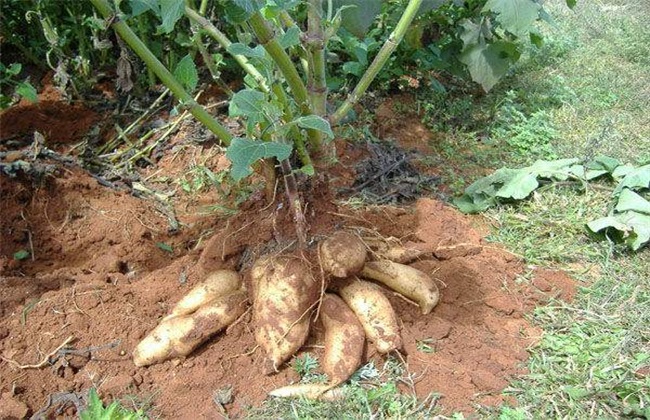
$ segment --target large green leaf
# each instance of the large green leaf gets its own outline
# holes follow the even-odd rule
[[[229,112],[230,116],[245,116],[255,121],[261,121],[264,116],[264,104],[266,100],[266,95],[262,92],[250,89],[244,89],[234,94],[229,106]]]
[[[622,190],[618,199],[618,202],[615,208],[616,212],[634,211],[640,213],[644,213],[650,216],[650,202],[638,194],[631,190],[626,188]]]
[[[509,198],[519,200],[526,198],[539,186],[536,175],[522,171],[517,171],[512,178],[505,182],[503,186],[496,191],[495,196],[503,198]]]
[[[301,128],[312,129],[319,131],[327,135],[331,139],[335,137],[331,129],[331,127],[328,121],[321,117],[316,115],[310,115],[297,118],[294,122]]]
[[[184,13],[185,1],[183,0],[158,0],[160,11],[160,17],[163,23],[157,28],[158,33],[162,33],[166,34],[171,32],[173,30],[176,23]]]
[[[623,242],[627,244],[629,248],[635,251],[639,249],[650,241],[650,216],[632,211],[625,212],[601,218],[587,223],[587,228],[592,232],[602,237],[607,235],[616,242]]]
[[[530,31],[534,22],[538,19],[541,7],[538,3],[533,0],[488,0],[483,9],[484,12],[491,11],[497,14],[496,18],[503,28],[509,32],[521,38],[526,37]]]
[[[629,188],[635,190],[647,189],[650,188],[650,164],[649,164],[632,169],[628,172],[620,182],[616,188],[614,192],[615,195],[621,192],[625,188]]]
[[[519,54],[514,43],[503,41],[499,41],[491,44],[479,43],[470,46],[463,51],[459,58],[462,63],[466,65],[473,80],[481,85],[487,93],[506,73]]]
[[[290,155],[293,147],[289,144],[277,142],[265,142],[256,140],[241,138],[234,138],[227,149],[226,156],[232,163],[230,174],[234,180],[238,181],[252,173],[251,165],[261,159],[274,157],[280,160],[287,159]]]
[[[332,3],[335,9],[346,7],[341,12],[342,22],[342,26],[351,33],[360,38],[364,38],[370,26],[376,17],[381,11],[381,0],[333,0]]]
[[[174,70],[173,75],[188,91],[193,92],[197,85],[198,81],[198,74],[197,69],[193,60],[191,56],[188,54],[180,60]]]

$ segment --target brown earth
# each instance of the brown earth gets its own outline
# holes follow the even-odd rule
[[[60,168],[41,180],[1,176],[0,307],[0,418],[30,416],[52,403],[46,414],[53,417],[61,398],[85,394],[93,386],[105,400],[130,396],[153,401],[154,413],[164,418],[219,418],[222,414],[213,400],[214,393],[232,385],[234,400],[225,407],[231,416],[243,416],[247,407],[261,404],[270,390],[300,379],[290,366],[269,377],[261,374],[265,359],[255,344],[249,319],[244,319],[184,359],[136,369],[130,357],[135,346],[192,286],[216,268],[233,268],[247,275],[251,262],[262,255],[290,246],[294,228],[282,205],[282,197],[268,205],[259,193],[252,196],[235,217],[225,218],[199,211],[220,198],[213,192],[182,195],[178,184],[167,184],[181,230],[170,229],[169,212],[161,210],[159,201],[140,199],[127,192],[105,188],[81,168]],[[415,306],[386,289],[387,295],[401,319],[405,366],[413,379],[412,387],[402,386],[404,392],[415,392],[420,399],[437,392],[443,413],[459,410],[469,415],[477,404],[499,404],[505,399],[501,394],[509,379],[524,373],[529,348],[537,343],[542,333],[525,319],[524,315],[553,296],[571,300],[575,288],[572,280],[563,273],[542,269],[533,270],[531,282],[521,280],[530,274],[518,258],[481,238],[485,229],[480,218],[464,216],[442,203],[425,197],[408,207],[370,206],[361,210],[345,207],[327,195],[308,196],[307,216],[311,227],[310,234],[316,241],[341,228],[397,237],[429,252],[413,265],[430,274],[439,284],[442,300],[432,313],[423,317]],[[177,135],[177,144],[156,166],[145,171],[147,178],[182,175],[191,161],[207,156],[202,162],[215,171],[223,165],[223,156],[214,149],[183,143]],[[386,125],[380,128],[396,136],[405,131],[407,148],[426,129],[414,118],[409,125],[391,131]],[[317,327],[303,350],[320,356],[322,334]],[[350,181],[352,162],[341,156],[344,166],[334,173]],[[384,359],[367,346],[365,358],[381,365]],[[23,249],[30,252],[28,259],[14,260],[13,254]],[[309,191],[328,191],[321,182]],[[74,415],[74,404],[68,404],[65,415]],[[148,187],[163,189],[151,180]],[[422,351],[425,343],[432,351]]]

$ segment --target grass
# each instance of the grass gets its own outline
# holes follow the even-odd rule
[[[557,301],[536,310],[531,320],[546,331],[540,345],[533,351],[529,364],[530,374],[511,384],[507,392],[517,397],[518,408],[483,409],[485,417],[514,418],[650,418],[650,376],[640,373],[650,365],[650,251],[646,248],[635,254],[613,244],[594,242],[585,235],[584,222],[608,213],[611,192],[601,186],[582,191],[566,186],[550,186],[535,193],[531,199],[514,206],[505,206],[491,210],[486,214],[497,227],[488,238],[523,256],[528,264],[567,269],[582,287],[572,303]],[[573,13],[553,2],[548,5],[557,20],[557,28],[546,31],[547,43],[540,54],[530,54],[501,89],[506,99],[518,107],[529,120],[538,112],[544,112],[545,123],[556,132],[550,139],[542,137],[558,157],[589,157],[604,153],[632,164],[650,160],[650,34],[647,30],[650,8],[641,2],[612,1],[581,2]],[[526,153],[510,149],[508,160],[494,166],[519,164]],[[527,158],[534,159],[540,156],[532,151]]]

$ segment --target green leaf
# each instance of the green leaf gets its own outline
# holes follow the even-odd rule
[[[594,233],[600,233],[601,238],[607,234],[614,240],[621,243],[624,242],[628,247],[634,251],[639,249],[650,241],[650,216],[632,211],[618,214],[598,219],[587,223],[587,228]]]
[[[291,27],[280,37],[279,42],[284,49],[286,49],[300,44],[300,29],[296,26]]]
[[[530,40],[532,44],[539,48],[543,47],[544,42],[544,38],[543,37],[539,32],[531,31],[530,34]]]
[[[341,11],[342,22],[341,24],[345,29],[359,38],[364,38],[370,26],[381,11],[381,0],[335,0],[332,2],[335,9],[347,7]]]
[[[24,81],[17,84],[15,90],[20,96],[32,102],[38,102],[38,97],[36,89],[28,82]]]
[[[472,214],[481,212],[497,204],[493,196],[491,196],[484,194],[476,194],[472,196],[465,194],[460,197],[453,200],[454,205],[456,205],[461,212],[468,214]]]
[[[533,0],[488,0],[483,8],[483,12],[491,11],[497,14],[496,18],[503,28],[518,37],[522,38],[528,34],[534,22],[538,19],[541,6]]]
[[[198,81],[198,72],[192,57],[188,54],[179,61],[173,73],[174,77],[190,92],[194,91],[197,85]]]
[[[30,252],[26,250],[19,250],[13,254],[13,259],[18,261],[27,259],[30,255]]]
[[[22,64],[18,63],[11,63],[6,69],[6,74],[10,76],[15,76],[17,75],[21,72],[22,68]]]
[[[293,147],[289,144],[276,142],[264,142],[250,139],[240,138],[234,138],[227,149],[226,156],[232,163],[230,174],[235,181],[239,181],[252,173],[251,165],[261,159],[274,157],[280,160],[287,159],[290,155]]]
[[[169,253],[173,253],[173,249],[170,245],[163,242],[157,242],[156,245],[158,248]]]
[[[634,190],[646,189],[650,188],[650,164],[646,165],[632,169],[628,172],[620,182],[616,188],[613,193],[615,195],[619,194],[624,188],[628,188]],[[616,171],[613,173],[616,174]]]
[[[160,12],[159,5],[157,0],[130,0],[129,4],[131,8],[131,17],[136,17],[150,10],[155,12],[158,17],[160,17]]]
[[[573,9],[576,5],[577,4],[577,0],[566,0],[566,4],[569,8]]]
[[[634,211],[640,213],[644,213],[650,215],[650,202],[638,194],[633,191],[626,188],[621,191],[615,210],[617,212]]]
[[[501,41],[490,44],[475,44],[464,50],[458,59],[466,65],[473,80],[481,85],[487,93],[506,73],[511,65],[518,57],[518,52],[514,43],[504,41]]]
[[[265,54],[264,48],[260,44],[254,48],[252,48],[242,43],[233,43],[228,46],[227,50],[230,54],[235,55],[242,55],[248,58],[264,58]]]
[[[248,20],[251,15],[259,10],[259,6],[256,1],[252,0],[227,0],[225,3],[224,8],[227,20],[235,24],[239,24],[244,22]]]
[[[266,101],[266,96],[264,93],[250,89],[245,89],[237,92],[233,97],[229,106],[229,116],[245,116],[250,120],[255,122],[262,121],[264,117],[264,105]]]
[[[315,115],[309,115],[295,119],[294,121],[299,127],[309,129],[313,129],[321,132],[327,135],[331,139],[335,137],[331,129],[329,122],[323,118],[319,116]]]
[[[512,178],[507,181],[501,188],[497,190],[495,195],[498,197],[507,198],[511,198],[517,200],[523,199],[529,196],[539,185],[537,178],[534,174],[528,173],[524,171],[517,171]]]
[[[600,170],[605,170],[609,172],[609,173],[613,173],[615,169],[621,165],[620,161],[612,157],[606,156],[600,155],[602,156],[598,156],[589,162],[585,164],[585,167],[589,169]]]
[[[184,13],[185,1],[183,0],[157,0],[160,8],[160,16],[162,23],[157,29],[158,34],[165,34],[169,33],[173,30],[176,23]]]

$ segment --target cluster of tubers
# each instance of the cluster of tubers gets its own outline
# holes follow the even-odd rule
[[[334,388],[348,379],[361,365],[366,338],[382,354],[401,349],[402,343],[397,316],[378,283],[388,287],[419,306],[423,314],[429,314],[439,301],[439,291],[433,279],[425,273],[406,264],[422,254],[416,250],[405,248],[397,241],[360,237],[350,232],[339,231],[320,243],[318,249],[319,266],[313,270],[304,258],[291,254],[266,256],[256,261],[251,270],[251,291],[245,290],[239,273],[226,270],[217,271],[183,297],[153,331],[139,343],[133,353],[134,364],[144,366],[187,355],[211,336],[229,326],[245,313],[249,297],[253,303],[253,318],[256,341],[265,353],[269,371],[276,371],[303,346],[309,334],[313,314],[317,313],[325,333],[325,350],[321,366],[330,381],[325,384],[297,384],[274,390],[269,395],[283,397],[300,396],[325,399],[337,398],[338,390]]]

